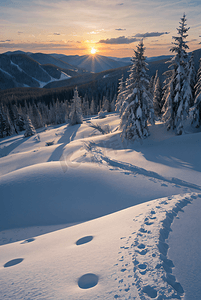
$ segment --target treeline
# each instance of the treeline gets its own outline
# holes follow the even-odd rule
[[[67,123],[69,120],[69,116],[73,102],[68,100],[61,101],[57,98],[55,102],[53,98],[52,101],[47,104],[44,102],[40,102],[30,101],[28,104],[25,100],[23,107],[19,102],[18,104],[14,101],[7,103],[0,103],[0,138],[17,134],[21,131],[25,130],[27,123],[30,124],[30,120],[34,128],[37,129],[51,124],[52,125]],[[82,99],[81,103],[82,115],[84,116],[88,116],[96,114],[101,110],[109,112],[114,111],[115,107],[116,98],[114,95],[114,98],[109,100],[104,96],[102,100],[97,103],[92,96],[91,102],[86,94]],[[72,91],[72,99],[73,97],[74,90]]]

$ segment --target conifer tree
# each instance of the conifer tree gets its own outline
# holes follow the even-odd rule
[[[162,104],[161,99],[161,88],[160,81],[159,77],[157,77],[154,90],[153,99],[153,106],[155,115],[158,117],[161,115],[161,111],[162,107],[161,102]]]
[[[189,62],[189,73],[188,78],[189,76],[189,81],[192,93],[192,96],[190,100],[190,106],[193,106],[195,98],[195,93],[196,77],[196,73],[194,59],[194,53],[192,52]]]
[[[190,84],[189,79],[189,71],[188,56],[185,49],[188,49],[187,41],[184,40],[188,37],[187,31],[190,29],[186,27],[186,18],[185,13],[181,19],[181,21],[178,29],[178,36],[172,38],[174,39],[173,46],[170,50],[172,52],[176,55],[169,61],[171,69],[164,73],[168,77],[165,81],[163,101],[164,102],[163,111],[164,112],[163,119],[165,121],[168,130],[171,128],[176,131],[176,134],[180,135],[183,131],[183,122],[187,117],[189,113],[190,102],[192,97],[192,93]]]
[[[96,113],[95,104],[94,98],[92,96],[92,99],[90,107],[90,114],[93,115]]]
[[[124,96],[124,85],[125,85],[123,80],[124,78],[123,74],[122,76],[119,80],[119,85],[117,93],[117,97],[115,107],[115,111],[119,112],[125,97]]]
[[[33,104],[29,106],[29,116],[31,120],[33,125],[35,129],[43,127],[43,122],[41,114],[38,109],[35,103],[33,103]]]
[[[81,100],[78,94],[77,86],[74,91],[74,94],[71,106],[71,111],[69,116],[70,120],[70,125],[81,124],[83,122],[82,113]]]
[[[102,106],[102,110],[108,112],[110,111],[110,103],[108,99],[104,96],[103,99]]]
[[[24,135],[24,137],[29,137],[36,134],[36,131],[33,125],[29,116],[27,114],[26,121],[26,125],[25,125],[26,127]]]
[[[2,105],[0,107],[0,137],[3,138],[7,136],[11,136],[14,132],[14,128],[12,124],[9,116],[8,109]]]
[[[148,121],[153,122],[153,100],[149,91],[149,78],[147,74],[147,64],[145,60],[144,52],[145,50],[143,42],[142,40],[137,47],[137,50],[134,50],[134,56],[132,59],[133,64],[130,69],[130,73],[126,88],[126,98],[124,102],[125,103],[124,107],[125,107],[121,117],[120,127],[122,130],[122,138],[130,139],[132,140],[139,139],[143,139],[149,135],[148,126]]]
[[[195,87],[195,100],[194,105],[191,109],[191,113],[192,117],[193,118],[192,123],[195,127],[199,127],[201,124],[201,60],[200,58],[199,68],[197,72],[197,81]]]

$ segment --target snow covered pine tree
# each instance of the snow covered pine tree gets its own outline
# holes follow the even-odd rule
[[[82,113],[81,100],[78,94],[77,86],[74,91],[74,95],[71,106],[71,111],[69,116],[70,120],[70,125],[81,124],[83,122]]]
[[[189,48],[185,40],[188,36],[187,32],[190,28],[186,28],[186,18],[185,13],[179,23],[178,33],[179,37],[172,37],[176,41],[172,44],[175,45],[169,50],[177,54],[169,61],[171,69],[164,73],[167,77],[165,81],[163,101],[164,105],[162,110],[164,114],[163,115],[163,119],[167,126],[167,130],[171,129],[175,130],[177,135],[183,134],[183,121],[188,117],[190,104],[192,100],[192,92],[190,83],[188,55],[185,50]]]
[[[147,64],[145,61],[144,50],[145,52],[143,41],[140,41],[136,51],[134,50],[135,55],[132,59],[133,64],[129,70],[130,74],[126,85],[125,92],[126,98],[122,104],[123,110],[121,118],[120,127],[122,130],[122,137],[130,140],[141,139],[145,138],[149,135],[148,126],[148,122],[153,123],[154,121],[153,114],[153,100],[149,91],[149,78],[147,74]]]
[[[26,117],[26,122],[25,127],[26,127],[24,135],[24,137],[29,137],[36,134],[36,131],[28,115]]]
[[[197,82],[195,86],[195,100],[194,105],[191,109],[191,114],[193,119],[192,122],[193,125],[198,128],[201,124],[201,60],[200,58],[199,68],[197,72]]]
[[[122,103],[124,100],[124,92],[123,94],[124,88],[124,80],[123,82],[124,77],[123,74],[122,76],[119,80],[119,85],[118,89],[116,102],[115,107],[115,111],[119,112],[121,105],[122,107]]]

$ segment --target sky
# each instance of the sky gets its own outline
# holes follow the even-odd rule
[[[119,57],[130,57],[141,39],[143,38],[146,49],[145,54],[147,57],[171,54],[170,50],[173,40],[172,36],[177,36],[177,30],[180,20],[185,12],[187,20],[187,27],[190,27],[187,39],[190,52],[201,47],[201,1],[188,0],[95,0],[16,0],[0,0],[0,53],[11,51],[20,50],[28,52],[58,53],[68,55],[83,55],[90,54],[92,50],[100,55]]]

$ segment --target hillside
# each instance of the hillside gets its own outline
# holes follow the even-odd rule
[[[0,298],[5,300],[12,299],[33,299],[104,300],[133,298],[141,300],[160,299],[172,299],[199,300],[201,295],[200,284],[200,243],[199,230],[200,226],[201,168],[199,154],[201,134],[197,128],[194,132],[186,125],[186,135],[176,136],[165,128],[163,123],[157,122],[155,126],[150,126],[150,136],[141,143],[130,143],[122,142],[118,128],[119,119],[117,114],[108,114],[105,119],[99,119],[95,116],[85,119],[83,124],[72,126],[66,124],[40,129],[36,135],[26,139],[21,135],[0,139],[0,181],[1,199],[0,222],[0,273],[1,281]],[[111,133],[103,134],[89,125],[98,124],[103,128],[108,125]],[[47,146],[47,141],[53,141],[52,146]]]
[[[67,79],[71,77],[60,70],[56,67],[52,65],[46,65],[44,66],[40,64],[35,60],[29,56],[25,54],[12,54],[8,55],[2,54],[0,56],[0,89],[5,89],[17,87],[42,87],[49,82],[58,80]]]

